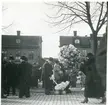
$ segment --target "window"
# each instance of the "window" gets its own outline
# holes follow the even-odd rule
[[[79,39],[75,39],[75,44],[79,44],[80,42],[80,40]]]
[[[20,39],[16,39],[16,43],[18,44],[22,42],[21,41]]]
[[[87,55],[87,51],[85,50],[83,50],[83,55],[86,56]]]
[[[29,57],[27,57],[31,60],[35,59],[34,58],[34,51],[30,51],[29,53]]]

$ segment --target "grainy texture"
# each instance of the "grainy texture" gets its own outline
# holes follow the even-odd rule
[[[21,99],[18,98],[18,96],[11,96],[11,95],[6,99],[1,99],[1,105],[85,105],[80,102],[83,100],[83,97],[84,99],[83,92],[79,89],[74,88],[70,90],[72,90],[72,93],[67,95],[46,95],[44,94],[44,90],[40,89],[42,90],[37,89],[39,90],[31,89],[31,97],[29,98],[25,98],[25,97]],[[100,104],[98,103],[102,100],[100,99],[95,99],[91,98],[90,100],[89,98],[89,103],[85,104],[88,105],[106,105],[104,104]]]

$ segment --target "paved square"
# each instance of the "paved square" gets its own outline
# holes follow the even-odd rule
[[[101,99],[92,99],[94,98],[89,99],[89,102],[88,103],[84,103],[84,104],[80,102],[84,99],[82,98],[84,98],[83,93],[84,92],[72,89],[74,91],[70,94],[66,95],[45,95],[43,92],[43,90],[39,91],[40,90],[31,89],[31,97],[29,98],[25,98],[25,97],[21,99],[18,98],[18,96],[10,96],[6,99],[1,99],[1,105],[106,105],[104,104],[100,104]]]

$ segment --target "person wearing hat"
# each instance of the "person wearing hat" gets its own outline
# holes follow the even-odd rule
[[[7,74],[6,72],[7,76],[7,96],[9,96],[10,92],[10,88],[12,88],[12,95],[16,95],[16,67],[14,61],[14,57],[11,55],[10,54],[9,61],[6,66],[6,70]]]
[[[83,65],[80,67],[80,70],[86,75],[85,82],[85,86],[84,95],[85,99],[81,102],[83,103],[87,103],[88,102],[88,98],[98,98],[102,97],[102,102],[100,103],[104,103],[105,101],[104,95],[104,91],[101,83],[101,79],[96,69],[95,60],[95,58],[93,54],[92,53],[88,53],[87,56],[87,58]]]
[[[28,63],[28,61],[27,57],[23,56],[21,58],[22,63],[21,61],[21,64],[19,66],[19,98],[23,98],[24,95],[26,98],[30,97],[30,91],[31,79],[32,69],[32,65]]]
[[[52,86],[52,80],[50,80],[50,76],[51,77],[53,73],[52,69],[53,71],[53,65],[52,67],[53,59],[54,58],[50,58],[44,63],[43,68],[43,78],[44,82],[45,94],[47,95],[51,94]]]

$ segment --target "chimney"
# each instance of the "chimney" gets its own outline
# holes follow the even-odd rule
[[[73,31],[74,36],[77,36],[77,31]]]
[[[17,31],[17,36],[20,36],[20,31]]]
[[[87,35],[84,36],[87,37]]]

